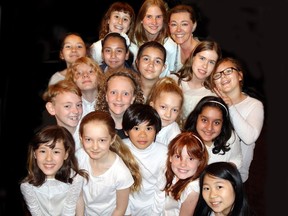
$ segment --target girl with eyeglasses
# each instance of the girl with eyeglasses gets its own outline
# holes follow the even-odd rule
[[[218,61],[211,76],[210,82],[211,88],[218,96],[222,98],[229,108],[230,118],[234,128],[241,141],[241,147],[243,158],[243,163],[240,172],[243,182],[247,181],[249,174],[249,169],[252,161],[256,142],[261,133],[264,121],[264,107],[262,101],[254,96],[247,94],[243,88],[244,74],[244,66],[239,60],[230,57],[226,57]]]

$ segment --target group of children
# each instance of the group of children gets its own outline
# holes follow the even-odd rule
[[[264,109],[261,101],[243,92],[244,68],[238,60],[228,57],[222,57],[221,48],[215,41],[198,39],[192,36],[197,25],[193,8],[187,5],[179,5],[167,12],[167,8],[163,0],[144,0],[136,18],[131,5],[124,2],[116,2],[111,5],[102,20],[99,41],[92,44],[89,51],[80,35],[75,33],[68,34],[61,45],[60,58],[64,59],[67,67],[62,71],[53,75],[43,96],[48,113],[55,117],[57,125],[45,126],[36,133],[29,146],[27,165],[29,175],[21,181],[21,191],[29,210],[32,215],[197,215],[251,215],[245,195],[243,184],[247,179],[256,141],[260,134],[264,119]],[[186,44],[193,43],[193,49]]]

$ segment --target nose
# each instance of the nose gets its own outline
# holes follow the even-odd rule
[[[145,130],[140,130],[139,135],[141,137],[145,137],[146,135],[146,134]]]
[[[116,99],[117,101],[121,101],[122,99],[122,95],[118,93],[116,95]]]
[[[180,161],[180,165],[183,167],[185,167],[187,163],[185,159],[181,159]]]
[[[48,151],[47,150],[46,159],[45,157],[46,161],[51,161],[52,159],[52,154],[51,156],[52,152]]]
[[[123,23],[123,19],[121,18],[119,18],[118,23],[121,24]]]
[[[178,31],[181,31],[181,25],[177,25],[176,30],[176,31],[180,32]]]
[[[213,189],[210,189],[209,197],[210,196],[212,198],[214,198],[218,196],[217,191]]]
[[[167,109],[166,110],[164,114],[166,117],[170,117],[171,115],[171,110]]]
[[[210,131],[213,129],[213,126],[211,122],[208,122],[206,125],[206,129]]]

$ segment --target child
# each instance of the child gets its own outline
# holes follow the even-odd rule
[[[78,130],[78,126],[81,119],[83,111],[82,106],[82,95],[81,91],[77,85],[73,82],[66,80],[62,80],[52,85],[49,85],[47,89],[44,93],[42,97],[45,102],[46,109],[50,115],[55,116],[57,124],[66,128],[73,135],[76,145],[76,150],[81,147]]]
[[[79,130],[81,142],[84,147],[76,152],[80,167],[87,170],[89,174],[89,182],[83,184],[83,195],[85,206],[85,215],[124,215],[128,204],[129,193],[139,190],[141,182],[141,177],[138,164],[131,153],[128,147],[123,143],[121,139],[116,133],[114,120],[109,113],[100,111],[93,111],[84,116],[81,122]]]
[[[180,128],[177,122],[182,110],[182,107],[184,98],[183,93],[181,89],[177,84],[175,80],[170,77],[163,77],[158,80],[155,84],[150,93],[147,103],[153,107],[158,113],[161,119],[162,127],[160,131],[156,137],[156,141],[163,143],[167,146],[173,138],[181,132]]]
[[[67,72],[67,68],[69,68],[72,63],[79,58],[85,56],[87,52],[86,45],[83,40],[81,36],[77,33],[67,33],[64,38],[62,43],[61,44],[60,55],[60,59],[65,61],[66,64],[66,68],[62,71],[58,71],[52,75],[49,81],[49,85],[55,84],[57,82],[65,79],[65,76]]]
[[[149,41],[141,45],[138,51],[136,60],[135,64],[137,69],[140,74],[141,84],[141,88],[143,92],[145,100],[146,100],[150,91],[152,87],[159,78],[160,74],[164,71],[166,67],[165,63],[166,59],[166,51],[164,47],[159,43],[155,41]]]
[[[175,71],[174,64],[176,57],[177,44],[168,36],[167,8],[163,0],[145,0],[140,8],[136,19],[134,35],[134,40],[135,44],[139,47],[146,42],[151,41],[157,41],[165,47],[167,55],[165,64],[166,66],[165,70],[159,75],[162,77],[169,75],[171,71]]]
[[[220,47],[217,42],[211,41],[201,41],[196,47],[182,68],[177,72],[170,76],[175,78],[178,83],[182,89],[184,94],[184,98],[183,113],[182,120],[185,121],[190,112],[194,109],[196,105],[202,97],[210,95],[216,95],[212,91],[204,87],[204,81],[208,79],[214,68],[216,63],[222,56]]]
[[[112,3],[103,17],[100,28],[99,36],[99,40],[90,46],[90,52],[91,56],[99,65],[103,63],[103,60],[101,52],[102,48],[102,40],[108,33],[113,32],[123,33],[127,34],[130,41],[133,37],[134,33],[135,15],[134,9],[126,2],[122,2],[119,1]],[[132,61],[134,65],[134,63],[136,56],[138,48],[133,42],[131,42],[129,48],[130,53],[129,60],[128,64],[131,65]]]
[[[22,182],[20,186],[21,192],[32,216],[45,215],[83,215],[84,206],[76,205],[82,191],[83,177],[88,180],[88,175],[85,171],[78,168],[78,163],[75,154],[75,142],[70,132],[64,127],[56,125],[51,125],[43,128],[35,134],[30,143],[28,149],[27,166],[28,174]]]
[[[144,99],[142,91],[140,85],[140,81],[139,76],[135,73],[128,69],[123,69],[118,71],[106,73],[105,74],[104,86],[99,92],[96,104],[96,109],[99,110],[105,111],[110,113],[115,122],[117,133],[121,138],[127,138],[122,128],[122,123],[123,115],[125,111],[131,104],[136,103],[144,103]]]
[[[196,132],[200,136],[204,143],[208,151],[209,157],[208,165],[209,164],[220,161],[224,161],[233,163],[239,170],[242,164],[242,157],[240,143],[239,139],[234,130],[231,122],[229,113],[228,108],[224,101],[220,98],[216,96],[207,96],[202,98],[188,117],[185,123],[184,128],[185,131],[189,131]]]
[[[102,71],[106,72],[109,70],[113,70],[115,71],[124,68],[129,68],[133,70],[135,69],[127,63],[127,61],[129,57],[129,50],[128,48],[130,44],[130,41],[126,34],[124,33],[111,32],[106,35],[102,41],[102,55],[103,61],[101,65],[100,66],[102,70]]]
[[[137,159],[142,177],[142,185],[140,191],[132,193],[129,197],[129,202],[126,214],[131,215],[143,216],[150,215],[152,205],[153,205],[154,192],[156,188],[157,179],[160,173],[159,171],[165,166],[167,147],[161,143],[155,142],[156,135],[161,130],[161,120],[156,110],[149,105],[143,104],[133,104],[128,107],[123,116],[123,129],[129,138],[123,140],[125,144],[127,144],[135,158]]]
[[[199,199],[193,216],[221,215],[242,216],[249,216],[253,215],[248,203],[243,185],[240,174],[236,167],[230,163],[224,162],[218,162],[208,165],[202,173],[200,177],[200,194]]]
[[[251,91],[247,91],[248,89],[243,88],[244,80],[245,70],[241,62],[234,58],[227,57],[220,60],[216,65],[211,77],[210,82],[212,85],[212,90],[225,101],[229,108],[231,121],[241,142],[241,147],[243,158],[243,164],[240,170],[243,182],[247,181],[249,174],[249,169],[253,158],[254,150],[256,143],[255,143],[261,132],[264,121],[264,106],[260,99],[256,99],[257,95],[253,95]]]
[[[168,156],[166,164],[165,176],[157,184],[162,185],[156,193],[158,197],[155,201],[158,201],[158,213],[163,213],[163,215],[193,215],[194,210],[199,196],[199,185],[198,178],[207,165],[208,159],[208,153],[201,139],[192,132],[183,132],[176,136],[170,143],[168,147]]]
[[[80,89],[82,93],[82,98],[83,112],[82,117],[83,117],[90,112],[95,110],[95,107],[97,95],[102,85],[104,77],[103,78],[103,73],[98,64],[92,59],[88,57],[81,57],[75,61],[67,71],[66,78],[67,79],[73,81]]]

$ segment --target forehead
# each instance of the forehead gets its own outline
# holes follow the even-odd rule
[[[212,119],[223,119],[222,111],[219,107],[208,105],[210,104],[206,104],[204,108],[202,110],[201,114]]]
[[[110,36],[112,37],[108,37],[105,41],[103,45],[103,47],[108,47],[115,44],[116,45],[119,47],[123,47],[125,48],[124,40],[120,39],[122,38],[116,37]]]
[[[147,14],[159,15],[163,15],[163,14],[160,8],[156,5],[152,5],[148,7],[146,13]]]
[[[141,56],[145,55],[148,56],[157,56],[155,57],[163,58],[164,56],[163,52],[159,49],[155,47],[148,47],[144,49]]]
[[[68,102],[66,103],[70,102],[73,103],[77,103],[82,101],[81,97],[72,92],[63,92],[59,93],[55,98],[55,101],[64,102]]]
[[[71,42],[83,43],[84,45],[84,42],[81,37],[80,37],[76,35],[70,35],[66,37],[64,41],[64,43],[73,43]]]
[[[113,76],[115,77],[111,77],[107,84],[108,89],[109,88],[112,88],[120,86],[123,86],[127,88],[128,89],[132,89],[130,88],[134,89],[134,86],[132,80],[130,78],[123,76]]]
[[[192,21],[190,17],[190,14],[187,12],[178,12],[171,14],[170,19],[170,21],[178,22],[185,21]]]
[[[202,56],[209,60],[212,60],[217,61],[218,57],[218,55],[215,50],[204,50],[202,51],[197,53],[196,56]]]
[[[216,71],[218,72],[222,71],[228,68],[228,67],[232,67],[235,65],[233,63],[229,61],[226,61],[221,63],[217,66]]]

